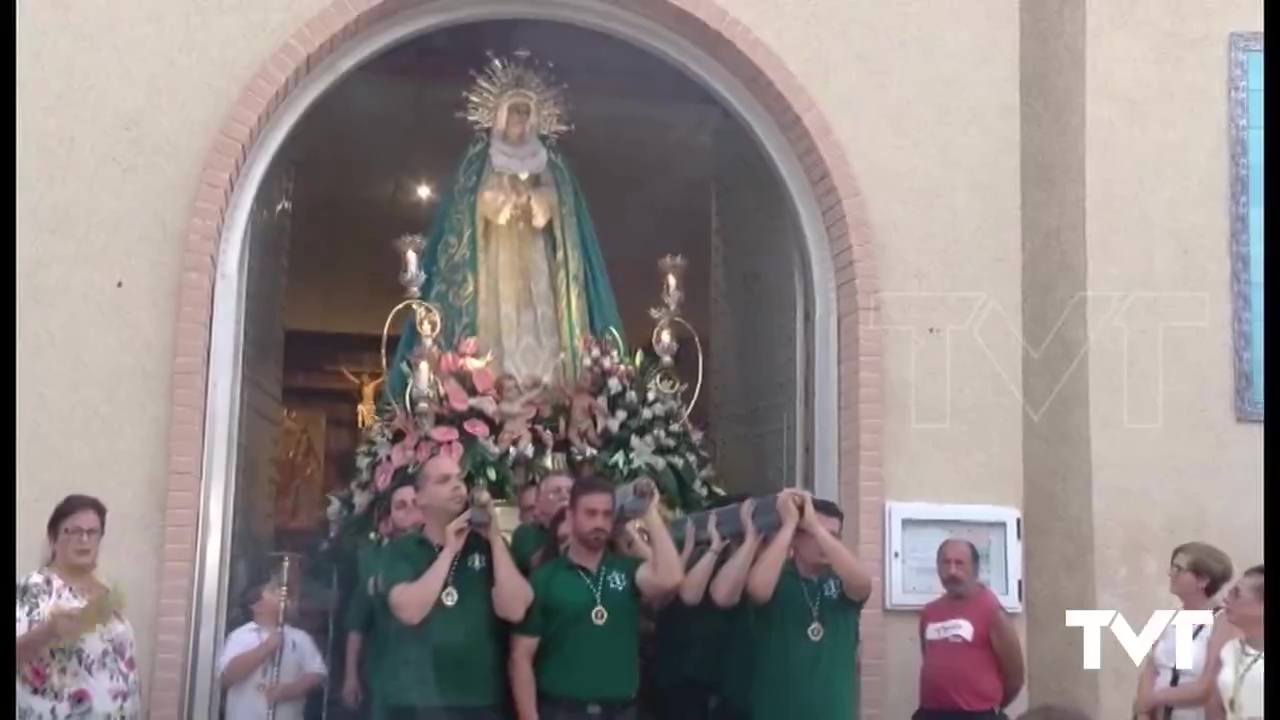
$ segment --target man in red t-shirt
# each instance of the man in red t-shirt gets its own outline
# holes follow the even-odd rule
[[[937,552],[937,570],[945,590],[944,595],[926,605],[921,611],[919,630],[922,658],[918,709],[912,720],[1001,720],[1007,716],[1002,711],[1020,694],[1024,679],[1024,666],[1020,643],[1015,628],[993,592],[978,580],[979,557],[976,547],[966,540],[950,539],[942,543]]]

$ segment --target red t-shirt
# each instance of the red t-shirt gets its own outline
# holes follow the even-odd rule
[[[971,598],[957,599],[945,595],[927,604],[921,611],[919,624],[920,634],[924,641],[919,696],[921,709],[978,712],[999,709],[1003,699],[1003,683],[991,638],[991,629],[1002,609],[996,596],[983,585]]]

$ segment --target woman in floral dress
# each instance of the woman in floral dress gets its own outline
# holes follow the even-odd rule
[[[105,528],[106,508],[97,498],[74,494],[58,504],[48,520],[47,534],[53,554],[47,566],[20,579],[17,586],[17,718],[48,720],[83,718],[95,720],[132,720],[140,716],[140,692],[132,628],[120,611],[118,597],[95,576],[100,544]]]

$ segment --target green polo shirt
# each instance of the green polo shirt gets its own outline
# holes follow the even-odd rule
[[[752,675],[754,671],[754,613],[744,594],[742,600],[736,606],[721,611],[723,627],[723,641],[718,649],[719,671],[716,678],[715,688],[724,705],[736,713],[747,714],[751,699]]]
[[[631,557],[606,553],[596,573],[580,567],[565,556],[554,558],[534,571],[531,581],[535,599],[524,620],[515,630],[515,634],[540,638],[534,671],[539,692],[558,699],[581,701],[617,702],[631,700],[637,693],[639,681],[639,623],[641,603],[634,577],[641,561]],[[599,582],[600,600],[609,616],[603,625],[594,624],[591,617],[596,604],[595,590]]]
[[[378,546],[370,541],[362,541],[356,549],[356,585],[351,590],[351,600],[347,601],[347,614],[346,618],[347,632],[369,635],[374,627],[374,598],[372,598],[372,581],[376,574],[376,553],[378,553]]]
[[[754,608],[753,616],[755,645],[750,717],[754,720],[786,720],[803,717],[807,720],[846,720],[857,717],[858,693],[855,662],[859,633],[859,620],[863,603],[851,600],[844,593],[840,579],[828,571],[813,580],[803,579],[789,561],[784,567],[772,598],[768,603]],[[817,605],[818,620],[824,628],[822,638],[815,642],[806,633],[813,620],[813,604]]]
[[[504,704],[506,693],[502,627],[491,606],[493,582],[491,550],[488,541],[474,535],[469,536],[454,566],[452,584],[458,594],[458,604],[449,608],[439,599],[423,621],[409,627],[391,615],[388,620],[389,633],[394,635],[386,644],[380,669],[383,707],[445,708],[494,707]],[[439,556],[436,547],[420,533],[413,533],[390,542],[384,549],[381,584],[387,594],[399,584],[416,581]],[[389,605],[382,603],[389,616]]]
[[[367,539],[360,542],[356,551],[356,584],[351,594],[345,617],[347,631],[360,633],[369,637],[373,630],[375,613],[376,579],[378,572],[379,557],[382,547],[380,543]]]
[[[727,626],[727,612],[717,609],[708,597],[698,606],[688,607],[675,598],[658,614],[655,642],[657,656],[653,673],[655,685],[660,689],[671,689],[690,684],[711,690],[717,683],[723,658],[721,650],[726,639],[724,631]]]
[[[514,531],[511,538],[511,552],[514,562],[523,574],[528,576],[531,571],[532,563],[534,556],[545,547],[549,533],[548,529],[540,523],[521,523]]]
[[[381,553],[384,547],[378,541],[365,540],[358,546],[356,556],[356,568],[357,580],[350,597],[345,618],[347,631],[364,635],[361,670],[361,680],[370,701],[372,715],[375,719],[382,717],[380,702],[383,695],[382,686],[385,675],[379,670],[384,656],[381,648],[388,644],[388,632],[390,616],[386,609],[385,589],[379,586]]]

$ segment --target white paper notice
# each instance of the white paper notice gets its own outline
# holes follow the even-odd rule
[[[937,550],[946,539],[959,538],[972,542],[979,552],[979,579],[998,595],[1008,594],[1007,565],[1008,561],[1006,527],[1003,523],[985,523],[945,520],[904,520],[902,526],[902,550],[901,569],[904,592],[908,594],[937,595],[944,591],[937,573]]]

